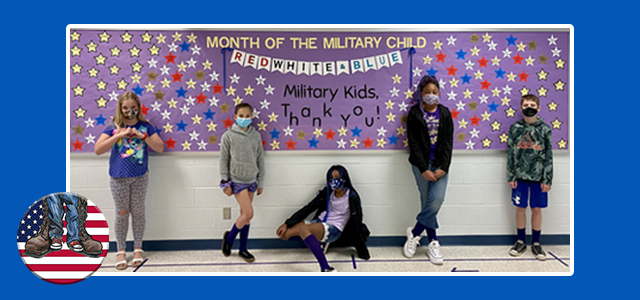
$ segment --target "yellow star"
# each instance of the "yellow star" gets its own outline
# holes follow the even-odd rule
[[[457,79],[453,78],[449,81],[451,87],[457,87],[457,85],[459,81]]]
[[[544,86],[542,86],[536,91],[538,92],[538,96],[541,97],[545,97],[547,96],[546,92],[547,94],[548,89],[544,88]]]
[[[192,32],[191,34],[187,36],[188,40],[188,43],[195,42],[197,38],[197,36],[195,36]]]
[[[120,69],[114,62],[114,65],[110,67],[109,66],[110,74],[111,75],[118,75]]]
[[[85,114],[87,110],[83,109],[80,105],[74,112],[76,114],[76,118],[85,118]]]
[[[108,100],[104,99],[103,95],[102,97],[101,95],[99,99],[95,100],[97,104],[98,109],[99,108],[104,107],[102,108],[106,108],[106,103],[107,105]]]
[[[177,108],[177,106],[176,106],[178,102],[176,101],[172,98],[171,100],[167,102],[169,104],[169,108]]]
[[[198,82],[191,80],[193,79],[188,79],[190,80],[186,82],[188,90],[189,89],[191,89],[195,88],[195,84]]]
[[[469,98],[471,98],[471,95],[474,93],[470,91],[469,90],[467,87],[466,91],[463,92],[464,98],[464,99]]]
[[[478,46],[474,46],[474,48],[470,49],[472,53],[471,56],[479,56],[480,49],[478,48],[476,47]]]
[[[141,50],[142,49],[138,48],[134,45],[130,50],[129,48],[130,55],[131,53],[130,57],[132,58],[133,57],[140,57],[139,55]]]
[[[517,47],[517,51],[521,51],[524,52],[525,50],[524,48],[526,47],[526,43],[525,45],[521,40],[520,44],[516,45]]]
[[[155,55],[155,56],[159,55],[159,50],[162,48],[155,46],[157,45],[153,44],[152,47],[148,48],[149,51],[151,56]]]
[[[215,133],[217,126],[217,124],[214,124],[211,120],[209,124],[207,124],[208,131],[214,131]]]
[[[484,140],[482,140],[483,146],[483,148],[490,148],[491,146],[492,140],[491,140],[487,137],[486,136]]]
[[[409,147],[408,146],[408,140],[407,139],[403,140],[404,149],[405,148]]]
[[[109,37],[110,39],[111,35],[107,34],[105,29],[105,31],[99,35],[100,39],[100,42],[104,42],[108,43],[109,41]]]
[[[402,126],[399,127],[395,129],[397,129],[397,134],[398,136],[403,135],[405,135],[406,129]]]
[[[492,91],[491,89],[492,95],[492,96],[497,97],[501,96],[500,95],[500,91],[496,86]]]
[[[387,121],[390,122],[395,122],[395,120],[396,114],[395,116],[392,112],[388,112],[390,113],[385,117],[387,117]]]
[[[553,125],[553,129],[559,129],[560,131],[561,127],[561,126],[563,122],[559,121],[557,117],[553,122],[550,123]]]
[[[482,80],[483,78],[484,73],[483,73],[479,70],[473,75],[475,75],[475,79],[477,79]]]
[[[511,107],[510,107],[506,110],[505,110],[507,117],[515,117],[515,114],[516,110],[515,110]]]
[[[489,113],[485,110],[485,112],[481,115],[482,117],[482,121],[490,121],[491,114]]]
[[[270,144],[272,148],[272,150],[279,149],[280,149],[279,146],[280,142],[276,141],[278,140],[273,140],[271,144]]]
[[[171,36],[174,38],[174,42],[177,41],[181,40],[181,38],[182,34],[180,34],[176,31],[174,35]]]
[[[535,59],[530,56],[529,57],[525,59],[526,63],[526,66],[530,66],[529,65],[533,66],[534,64]]]
[[[456,135],[457,141],[458,142],[463,142],[465,140],[466,136],[467,135],[461,132]]]
[[[492,66],[500,65],[501,59],[496,56],[495,55],[493,59],[491,59],[492,63]]]
[[[103,56],[101,52],[99,55],[94,57],[94,58],[96,61],[96,65],[101,65],[99,64],[105,65],[105,64],[107,57]]]
[[[494,122],[490,124],[492,128],[492,131],[499,131],[502,124],[500,123],[496,120],[494,120]]]
[[[557,111],[557,108],[558,104],[553,101],[552,102],[548,104],[548,107],[549,111]]]
[[[82,88],[78,83],[76,87],[72,89],[74,92],[74,96],[83,96],[83,91],[84,93],[85,88]]]
[[[511,73],[507,74],[508,79],[507,80],[508,82],[511,81],[515,82],[515,77],[517,77],[517,74],[514,74],[513,72],[509,72]]]
[[[523,88],[519,90],[521,94],[521,96],[523,96],[529,94],[530,90],[527,88],[523,86]]]
[[[554,84],[556,91],[563,90],[564,90],[565,83],[563,82],[559,79],[558,82],[554,83]]]
[[[270,120],[269,122],[277,122],[278,115],[277,115],[273,112],[269,115],[268,116]]]
[[[97,52],[97,50],[98,44],[95,44],[92,39],[90,42],[90,43],[85,45],[87,48],[87,52]]]
[[[357,139],[357,138],[352,139],[354,140],[350,140],[350,145],[351,143],[350,147],[353,148],[358,148],[358,146],[360,143]]]
[[[163,87],[164,88],[169,87],[169,86],[171,82],[171,81],[166,78],[164,78],[161,82],[161,83]]]
[[[483,40],[483,42],[489,42],[491,40],[492,36],[487,33],[489,32],[485,33],[486,34],[482,36]]]
[[[406,89],[408,90],[404,92],[406,99],[411,99],[413,94],[413,90],[412,92],[411,89]]]
[[[147,92],[153,92],[153,91],[155,87],[155,85],[153,85],[153,84],[149,82],[145,87]]]
[[[99,72],[100,71],[94,68],[96,67],[91,67],[93,68],[88,70],[89,76],[90,77],[97,77],[97,76]]]
[[[380,138],[382,139],[377,139],[377,146],[383,148],[384,148],[384,147],[387,143],[384,138]]]
[[[435,42],[433,42],[434,48],[434,50],[437,49],[441,50],[441,46],[444,44],[438,40]]]
[[[230,86],[225,90],[227,91],[227,95],[235,95],[235,91],[237,90],[232,87],[234,86]]]
[[[111,53],[112,58],[114,56],[119,57],[119,55],[121,51],[121,50],[116,44],[113,48],[109,49]]]
[[[504,132],[499,136],[500,140],[500,143],[507,143],[508,141],[508,135]]]
[[[98,91],[99,90],[106,90],[107,83],[105,82],[101,79],[98,83],[96,83]]]
[[[395,76],[392,77],[393,81],[393,84],[398,83],[398,84],[402,83],[400,81],[402,77],[400,76],[396,73]]]
[[[558,60],[554,62],[556,66],[556,69],[560,69],[560,68],[564,69],[564,65],[566,61],[565,61],[560,58]]]
[[[389,99],[385,104],[386,105],[386,109],[393,109],[395,103],[393,102]]]
[[[466,126],[468,123],[465,119],[461,119],[459,122],[459,128],[466,128]]]
[[[202,63],[205,71],[206,70],[208,69],[211,70],[212,63],[207,59],[206,61]]]
[[[78,32],[74,30],[73,33],[70,34],[71,40],[72,41],[79,41],[79,39],[81,35],[77,33]]]
[[[198,115],[197,114],[193,117],[192,118],[193,124],[200,124],[200,122],[202,118]]]
[[[183,148],[183,151],[187,150],[191,150],[190,147],[193,144],[189,143],[186,139],[185,142],[181,144]]]
[[[139,82],[141,78],[141,77],[134,73],[134,74],[132,77],[131,75],[132,83],[139,83]]]
[[[128,43],[126,42],[130,43],[132,42],[131,38],[134,36],[130,34],[129,35],[128,31],[125,31],[125,33],[121,35],[120,35],[122,39],[123,44],[124,43]]]
[[[118,86],[118,89],[125,90],[128,85],[128,84],[124,79],[123,77],[120,81],[116,82]]]
[[[73,74],[80,73],[81,73],[82,66],[81,66],[76,62],[74,66],[71,67],[72,69]]]
[[[339,136],[346,136],[347,129],[343,126],[339,129],[338,130]]]
[[[172,130],[174,126],[169,123],[168,121],[167,124],[163,126],[165,132],[172,132]]]
[[[301,131],[297,132],[297,139],[305,139],[306,135],[303,130],[299,130]]]
[[[228,112],[226,113],[230,112],[228,111],[230,106],[225,103],[227,102],[222,102],[224,103],[220,106],[221,112]]]
[[[560,139],[562,140],[558,141],[558,143],[557,143],[559,147],[559,149],[565,149],[567,145],[567,141],[563,140],[565,139]]]
[[[253,92],[254,90],[250,85],[248,86],[245,88],[244,87],[245,95],[253,95]]]
[[[502,103],[501,105],[509,106],[510,104],[511,98],[510,100],[507,96],[503,96],[505,97],[501,99]]]
[[[424,63],[422,64],[431,64],[431,62],[433,58],[431,58],[428,54],[427,56],[423,57]]]
[[[133,64],[131,64],[132,70],[132,72],[139,72],[137,73],[141,72],[141,68],[144,66],[138,62],[140,61],[137,61]]]
[[[185,72],[186,70],[187,65],[184,64],[184,62],[181,62],[181,63],[177,65],[179,73],[180,72]]]
[[[165,43],[166,36],[163,36],[161,32],[156,38],[159,44],[164,43]]]
[[[317,139],[318,137],[323,135],[322,129],[320,128],[315,128],[314,133],[312,134],[314,134]]]
[[[141,34],[142,40],[142,42],[145,43],[151,43],[151,39],[154,37],[147,31],[142,35]]]
[[[538,81],[545,80],[547,79],[547,75],[550,73],[547,72],[543,70],[545,69],[541,69],[538,73],[536,73],[538,77]]]
[[[258,125],[259,130],[265,131],[267,126],[266,122],[265,124],[264,121],[261,121]]]
[[[241,103],[242,103],[243,99],[244,98],[240,98],[239,96],[240,95],[236,96],[237,97],[233,99],[234,103],[235,107],[236,106]]]

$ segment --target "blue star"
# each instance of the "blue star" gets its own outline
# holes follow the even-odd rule
[[[508,45],[506,46],[513,45],[515,46],[515,42],[517,39],[518,38],[514,38],[511,34],[510,37],[506,39],[508,41]]]
[[[211,112],[209,108],[208,111],[203,113],[205,116],[206,117],[205,120],[208,119],[214,120],[213,119],[214,114],[215,116],[215,112]]]
[[[359,129],[358,129],[357,125],[355,128],[351,130],[352,132],[352,137],[358,136],[359,138],[360,136],[360,132],[363,130]]]
[[[461,48],[459,52],[455,52],[457,55],[457,59],[462,59],[464,60],[465,59],[465,55],[468,53],[464,52]]]
[[[177,131],[180,131],[181,130],[186,132],[185,127],[188,125],[181,120],[180,123],[176,123],[176,124],[178,127]]]
[[[427,73],[431,76],[435,76],[438,71],[433,69],[433,68],[432,66],[430,70],[426,70]]]
[[[279,139],[279,134],[282,133],[278,131],[274,128],[272,132],[270,132],[271,136],[271,139]]]
[[[466,83],[469,84],[470,84],[470,79],[472,79],[472,77],[468,76],[465,72],[465,75],[460,78],[463,80],[462,84]]]
[[[175,90],[177,93],[177,97],[182,97],[184,98],[187,91],[188,90],[184,90],[181,86],[179,90]]]
[[[190,44],[186,43],[186,41],[183,41],[183,43],[179,45],[181,48],[181,52],[187,51],[188,53],[189,51]]]
[[[490,108],[490,112],[492,111],[497,112],[497,107],[500,105],[496,104],[493,100],[492,103],[489,105],[487,106]]]
[[[390,145],[393,144],[397,145],[398,137],[395,136],[395,134],[393,135],[392,136],[388,138],[390,142],[389,143]]]
[[[309,148],[313,147],[317,149],[317,145],[319,141],[315,140],[315,137],[314,137],[310,140],[308,140],[309,144]]]
[[[496,78],[504,78],[503,76],[506,72],[501,69],[501,66],[499,70],[495,71],[496,73]]]
[[[95,118],[97,122],[97,125],[101,125],[99,124],[105,125],[105,123],[104,123],[106,119],[106,118],[103,117],[101,113],[100,116]]]
[[[137,87],[136,87],[132,89],[133,91],[136,95],[140,95],[141,96],[143,91],[145,90],[139,86],[139,85],[138,83]]]

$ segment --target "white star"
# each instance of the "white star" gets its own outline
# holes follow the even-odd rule
[[[206,150],[207,143],[203,140],[201,140],[198,144],[198,148],[199,146],[198,150]]]
[[[508,49],[506,49],[502,51],[503,53],[503,58],[506,57],[511,57],[512,52]]]
[[[419,74],[423,71],[421,70],[417,67],[413,70],[413,76],[415,77],[417,76],[418,77],[422,74]]]
[[[457,39],[455,38],[451,35],[448,39],[447,37],[448,44],[446,45],[455,45],[455,43]]]
[[[200,54],[200,52],[201,48],[196,45],[194,45],[191,49],[192,53],[195,54]]]
[[[160,102],[156,102],[152,104],[151,103],[152,111],[160,111],[161,104]]]
[[[484,93],[478,98],[480,99],[480,103],[487,103],[488,95],[487,97]]]
[[[558,45],[556,44],[557,38],[552,35],[549,39],[548,37],[549,45]]]
[[[209,99],[210,104],[210,108],[212,106],[216,106],[217,108],[219,100],[220,99],[217,99],[214,95],[213,97]]]
[[[292,136],[293,129],[288,126],[287,128],[283,129],[285,137],[286,136]]]
[[[261,112],[257,110],[254,108],[253,107],[252,117],[253,119],[257,118],[261,118],[259,116]]]
[[[509,94],[510,96],[512,88],[508,85],[506,85],[503,89],[503,94]]]
[[[212,81],[219,81],[219,79],[218,79],[220,74],[216,73],[218,72],[213,71],[213,73],[208,75],[210,76]]]
[[[557,45],[554,50],[551,50],[553,54],[553,57],[558,56],[558,57],[560,56],[560,52],[563,51],[559,49],[558,50]]]
[[[269,109],[269,105],[272,103],[268,102],[265,98],[261,103],[260,101],[261,106],[261,109]]]
[[[496,48],[497,44],[492,40],[487,46],[489,47],[489,51],[496,51]]]
[[[466,68],[464,69],[467,70],[473,70],[473,68],[475,64],[476,63],[473,63],[470,59],[469,61],[465,63]]]
[[[190,106],[189,108],[186,104],[181,108],[180,109],[182,112],[181,116],[182,115],[186,114],[189,115]]]
[[[168,112],[165,108],[164,112],[161,113],[162,117],[162,120],[168,119],[166,120],[170,119],[171,112]]]
[[[346,141],[343,140],[345,139],[341,139],[338,141],[336,141],[338,145],[338,149],[339,148],[345,149]]]
[[[114,91],[111,91],[113,92],[109,94],[110,100],[110,101],[117,100],[118,96],[120,96],[116,93],[115,89]]]
[[[185,99],[185,102],[188,102],[186,103],[192,106],[196,105],[195,104],[196,99],[194,97],[190,95],[189,97]]]
[[[473,148],[475,144],[475,143],[470,140],[467,142],[465,142],[466,146],[467,146],[466,150],[471,150],[469,149],[473,150],[475,148]]]
[[[95,136],[94,136],[91,134],[89,134],[85,139],[87,142],[87,144],[91,144],[95,143]]]
[[[190,59],[191,60],[187,61],[189,69],[190,68],[195,68],[197,63],[198,62],[192,59],[194,58],[190,58]]]
[[[191,138],[190,140],[198,140],[199,135],[200,134],[195,131],[195,130],[191,133],[189,133],[189,134]]]
[[[407,108],[408,106],[404,101],[402,102],[399,104],[398,103],[399,109],[399,111],[407,111]]]
[[[460,100],[456,105],[458,110],[460,111],[464,110],[466,104],[461,101],[463,100]]]
[[[159,62],[152,57],[151,60],[148,61],[149,67],[157,68],[157,62]]]
[[[210,86],[206,81],[202,84],[201,85],[202,91],[210,91]]]
[[[169,75],[170,68],[168,68],[165,64],[161,69],[160,67],[161,73],[161,75]]]
[[[392,90],[390,90],[391,96],[392,97],[398,97],[398,94],[400,90],[399,90],[394,86]]]
[[[451,91],[447,94],[448,96],[448,100],[456,100],[456,97],[457,95],[453,90]]]
[[[471,138],[476,137],[474,138],[479,138],[478,135],[480,132],[481,131],[477,130],[477,128],[473,128],[473,129],[471,132],[470,130]]]
[[[233,76],[230,76],[231,82],[231,84],[235,83],[239,84],[239,81],[240,77],[236,75],[238,74],[234,73]]]
[[[439,85],[441,90],[444,89],[447,82],[445,81],[441,78],[440,80],[439,78]]]
[[[387,130],[383,128],[385,127],[379,127],[381,128],[377,129],[378,133],[378,136],[385,136],[387,131]]]
[[[84,121],[87,128],[92,127],[94,127],[95,120],[94,120],[89,117],[88,118],[86,121]]]
[[[179,46],[174,43],[173,43],[168,45],[169,49],[170,52],[174,52],[177,51],[177,47]]]
[[[257,85],[264,85],[264,83],[266,79],[267,78],[262,77],[262,75],[258,75],[260,76],[257,78],[255,78],[257,82]]]
[[[266,94],[270,94],[273,95],[273,91],[276,89],[270,85],[267,87],[265,87],[265,92]]]

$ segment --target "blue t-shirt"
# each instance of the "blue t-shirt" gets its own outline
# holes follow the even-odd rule
[[[423,110],[424,114],[423,116],[427,125],[429,133],[430,141],[430,150],[429,157],[431,161],[435,160],[435,153],[437,144],[437,140],[439,124],[440,119],[439,118],[439,107],[436,107],[436,111],[432,113]]]
[[[144,175],[148,170],[148,148],[146,142],[137,137],[120,138],[114,145],[111,150],[109,169],[109,175],[112,177],[136,177]],[[155,127],[148,123],[140,121],[134,125],[125,127],[135,128],[142,133],[151,136],[156,133]],[[118,130],[114,124],[111,124],[102,132],[112,137]]]

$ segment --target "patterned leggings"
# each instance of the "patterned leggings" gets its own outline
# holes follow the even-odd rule
[[[115,232],[118,250],[126,250],[126,239],[129,223],[129,215],[131,215],[134,240],[134,248],[142,248],[142,243],[145,226],[145,199],[148,183],[148,172],[143,175],[138,177],[122,178],[111,177],[110,184],[112,195],[114,199],[116,208],[115,221]],[[120,212],[126,210],[128,211],[125,215],[121,215]]]

